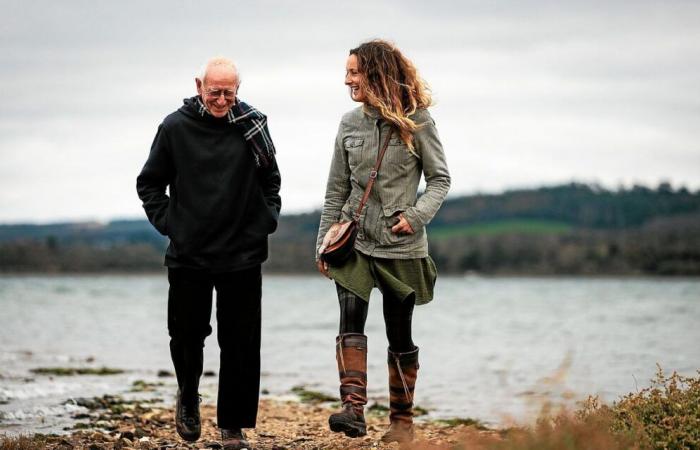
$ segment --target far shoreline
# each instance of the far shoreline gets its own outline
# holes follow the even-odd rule
[[[636,280],[665,281],[700,281],[700,275],[677,274],[656,274],[624,273],[616,274],[612,273],[606,274],[553,274],[531,273],[467,273],[463,274],[449,273],[439,273],[439,279],[479,279],[490,280],[515,279],[590,280],[606,280],[613,279]],[[124,277],[139,277],[162,276],[167,275],[167,266],[160,270],[134,271],[48,271],[6,271],[0,272],[0,278],[13,277],[17,278],[26,277],[42,277],[49,278],[72,277],[78,278],[119,276]],[[289,277],[300,278],[321,275],[316,272],[289,272],[265,271],[263,263],[263,275],[274,277]]]

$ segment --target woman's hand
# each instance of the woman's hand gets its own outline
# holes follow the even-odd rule
[[[330,278],[329,271],[329,264],[321,259],[320,258],[317,262],[317,268],[319,272],[323,275],[328,278]]]
[[[391,231],[396,234],[413,234],[414,232],[411,226],[402,214],[399,214],[399,220],[396,225],[391,228]]]

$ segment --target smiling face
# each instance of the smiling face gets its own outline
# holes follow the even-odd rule
[[[360,102],[365,102],[367,98],[366,94],[362,88],[360,82],[365,76],[359,72],[359,62],[357,56],[354,54],[350,54],[347,60],[346,67],[345,85],[349,87],[350,96],[353,101]]]
[[[205,79],[203,80],[196,78],[197,91],[209,112],[213,116],[219,118],[225,117],[230,109],[235,104],[237,91],[239,83],[237,74],[231,67],[224,65],[213,65],[207,68]]]

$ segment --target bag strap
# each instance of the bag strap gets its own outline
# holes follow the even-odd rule
[[[358,222],[362,211],[368,199],[378,174],[384,156],[391,138],[394,132],[394,128],[391,128],[389,134],[379,152],[377,158],[374,168],[370,173],[367,185],[360,203],[357,210],[354,215],[353,219]]]

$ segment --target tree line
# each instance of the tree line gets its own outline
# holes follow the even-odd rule
[[[522,274],[580,274],[591,275],[624,274],[700,275],[700,192],[691,192],[684,188],[674,189],[666,182],[654,188],[640,186],[608,190],[595,185],[573,183],[557,186],[507,191],[501,194],[478,194],[448,199],[428,228],[430,251],[441,273]],[[163,252],[168,240],[161,236],[144,220],[124,220],[107,223],[71,223],[44,225],[0,225],[0,272],[142,272],[162,269]],[[320,211],[310,213],[281,216],[278,231],[270,238],[270,258],[264,268],[269,272],[298,273],[314,271],[314,246]]]

